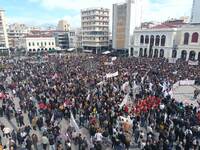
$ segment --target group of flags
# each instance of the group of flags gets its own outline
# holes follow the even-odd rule
[[[142,100],[138,101],[138,103],[132,107],[132,112],[137,115],[140,115],[141,113],[145,113],[149,111],[150,110],[154,109],[158,109],[161,103],[161,99],[155,96],[148,96],[148,97]]]

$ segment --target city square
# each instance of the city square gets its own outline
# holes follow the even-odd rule
[[[149,0],[121,0],[121,2],[100,0],[91,2],[87,0],[83,3],[79,0],[74,2],[70,0],[58,0],[57,5],[55,1],[47,0],[32,0],[25,2],[20,8],[16,1],[12,0],[14,10],[18,7],[19,14],[15,13],[16,20],[20,20],[19,13],[29,9],[32,22],[23,23],[10,21],[12,10],[8,7],[12,4],[6,1],[1,4],[6,10],[0,9],[0,150],[200,150],[200,20],[200,0],[190,2],[173,2],[166,0],[162,3]],[[178,10],[188,9],[189,14],[183,16],[177,15],[173,19],[165,16],[167,12],[156,7],[161,6],[173,10],[172,5]],[[36,19],[41,21],[41,17],[46,17],[46,21],[50,21],[46,15],[55,10],[58,11],[52,15],[54,21],[53,25],[37,25]],[[156,9],[161,15],[151,21],[146,21],[145,17],[153,15]],[[63,10],[67,10],[71,17],[57,20],[55,18],[62,18]],[[34,10],[38,16],[34,19],[32,15],[33,4],[37,4]],[[75,13],[80,20],[73,21]],[[75,7],[77,1],[83,5]],[[169,16],[177,13],[169,12]],[[163,20],[157,22],[160,16]],[[7,23],[7,15],[8,15],[9,23]],[[79,25],[75,25],[78,21]]]

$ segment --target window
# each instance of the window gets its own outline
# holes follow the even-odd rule
[[[31,46],[31,43],[29,41],[29,46]]]
[[[187,51],[185,50],[184,49],[181,53],[181,58],[182,60],[186,60],[187,56]]]
[[[44,42],[45,46],[47,45],[46,41],[45,44]]]
[[[160,51],[160,58],[163,58],[164,56],[164,50],[162,48]]]
[[[176,58],[177,56],[177,50],[173,50],[172,53],[172,58]]]
[[[184,45],[188,45],[189,41],[189,33],[185,33],[184,36]]]
[[[164,35],[162,35],[161,40],[161,46],[165,46],[166,38],[166,36]]]
[[[147,48],[145,48],[144,51],[144,57],[147,57]]]
[[[155,45],[158,46],[159,46],[160,42],[160,36],[158,34],[156,37]]]
[[[194,51],[190,51],[189,56],[189,60],[190,60],[194,61],[195,59],[196,53]]]
[[[150,45],[153,46],[154,44],[154,36],[152,34],[150,40]]]
[[[143,44],[144,44],[144,36],[142,34],[140,38],[140,43]]]
[[[32,45],[34,46],[35,45],[33,41]]]
[[[54,42],[52,42],[52,45],[54,45]]]
[[[154,58],[157,58],[158,56],[158,49],[155,49],[154,52]]]
[[[192,34],[192,43],[197,43],[198,41],[199,34],[196,32]]]
[[[149,42],[149,36],[147,34],[145,37],[145,44],[148,44]]]
[[[51,43],[49,41],[49,45],[51,45]]]
[[[37,42],[37,46],[39,46],[39,42]]]
[[[198,61],[200,61],[200,51],[198,54]]]
[[[134,49],[132,47],[131,50],[131,56],[133,56]]]
[[[143,50],[144,49],[140,48],[139,55],[139,57],[142,57],[143,55]]]
[[[41,42],[41,46],[43,46],[43,42]]]

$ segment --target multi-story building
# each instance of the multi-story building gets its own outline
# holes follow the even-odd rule
[[[174,55],[172,55],[173,57],[178,56],[176,57],[181,58],[185,60],[196,60],[200,61],[200,25],[187,25],[183,27],[182,27],[179,33],[177,34],[179,35],[176,40],[178,44],[177,45],[177,49],[174,49],[173,52]]]
[[[58,47],[62,50],[65,50],[69,48],[69,33],[64,31],[53,31],[52,35],[55,37],[56,47]]]
[[[89,8],[91,9],[87,9],[81,10],[81,17],[82,35],[82,43],[83,49],[87,50],[91,50],[95,53],[100,53],[108,49],[109,37],[109,9],[101,8]]]
[[[15,24],[10,24],[8,29],[8,33],[9,47],[12,48],[18,48],[19,44],[21,38],[25,37],[26,35],[30,33],[30,31],[29,26],[28,28],[25,24],[13,23]]]
[[[77,28],[76,31],[76,46],[78,49],[82,49],[82,32],[81,28]]]
[[[76,46],[76,31],[74,30],[70,30],[69,33],[69,48],[75,48]]]
[[[132,35],[135,28],[135,27],[139,27],[141,24],[141,5],[140,1],[136,0],[126,0],[126,2],[124,3],[113,4],[113,22],[112,26],[113,48],[115,50],[126,50],[129,48],[130,44],[130,36]]]
[[[166,26],[162,25],[164,26],[157,26],[153,28],[147,29],[136,29],[133,35],[133,39],[134,41],[132,46],[130,50],[130,54],[131,56],[142,57],[166,57],[166,58],[170,57],[171,54],[170,53],[173,48],[175,36],[178,29],[176,28]]]
[[[20,47],[21,49],[25,49],[28,52],[42,52],[55,50],[56,48],[55,38],[51,36],[43,35],[44,36],[40,35],[41,36],[33,35],[29,35],[27,36],[22,39],[21,39],[20,43]]]
[[[5,12],[4,10],[0,10],[0,50],[8,50],[9,47],[8,38],[6,27],[6,23]]]
[[[140,57],[146,57],[155,58],[159,57],[172,58],[187,60],[199,60],[200,62],[200,40],[199,36],[200,32],[200,25],[191,25],[182,23],[181,25],[180,21],[176,26],[174,21],[173,24],[168,22],[160,25],[157,25],[151,28],[141,29],[137,29],[134,33],[133,44],[130,49],[129,51],[129,55],[131,56]]]
[[[112,35],[113,41],[112,39],[113,44],[112,45],[114,50],[123,49],[128,49],[129,45],[130,37],[130,27],[131,9],[131,0],[129,0],[125,3],[115,4],[113,4],[113,20],[112,31]]]
[[[65,20],[61,20],[58,22],[57,29],[57,30],[64,31],[69,31],[70,30],[70,26],[68,22]]]
[[[193,0],[193,4],[191,18],[191,23],[194,24],[200,24],[200,9],[199,11],[200,7],[200,0]]]

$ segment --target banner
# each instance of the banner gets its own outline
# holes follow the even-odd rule
[[[106,55],[112,53],[110,51],[106,51],[102,53],[102,54]]]
[[[111,60],[114,61],[118,58],[116,57],[112,57]]]
[[[104,65],[113,65],[113,62],[104,62]]]
[[[198,61],[193,61],[189,60],[188,62],[188,66],[189,65],[195,66],[198,65]]]
[[[128,102],[128,98],[129,94],[127,94],[124,98],[122,102],[119,106],[121,108]]]
[[[102,82],[100,82],[96,84],[100,86],[104,84],[104,81],[100,81]]]
[[[122,89],[124,93],[129,93],[130,91],[129,81],[125,82],[122,86]]]
[[[188,85],[194,85],[195,84],[195,80],[181,80],[179,83],[179,85],[183,85],[181,86]]]
[[[169,58],[168,61],[168,63],[175,64],[176,62],[176,58]]]
[[[80,132],[78,131],[80,130],[78,125],[75,120],[73,114],[71,112],[70,125],[75,128],[76,132]]]
[[[106,78],[110,78],[115,77],[119,75],[118,71],[114,73],[110,73],[106,74]]]

